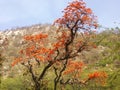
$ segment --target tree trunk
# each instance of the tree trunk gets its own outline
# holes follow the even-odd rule
[[[36,82],[35,85],[35,90],[40,90],[40,83]]]
[[[54,90],[57,90],[57,86],[58,82],[55,81],[54,84]]]

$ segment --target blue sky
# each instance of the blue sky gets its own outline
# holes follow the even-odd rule
[[[26,26],[34,24],[43,23],[41,24],[48,23],[53,23],[55,19],[56,19],[62,16],[62,15],[61,11],[65,8],[68,3],[69,2],[73,0],[0,0],[0,30],[3,30],[18,27]],[[87,6],[88,7],[89,7],[93,10],[94,14],[98,17],[99,24],[100,24],[106,27],[116,27],[116,26],[120,27],[120,9],[119,3],[120,5],[120,0],[83,0],[86,2]],[[115,22],[117,23],[114,23]]]

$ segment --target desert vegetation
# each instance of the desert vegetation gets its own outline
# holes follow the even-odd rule
[[[116,27],[117,28],[107,29],[98,33],[97,32],[98,23],[96,17],[93,13],[91,9],[87,7],[85,3],[81,0],[77,0],[72,2],[68,4],[68,6],[64,9],[62,17],[54,21],[53,25],[37,25],[29,27],[20,28],[13,30],[2,32],[0,36],[0,70],[1,68],[0,76],[1,82],[0,80],[2,90],[119,90],[120,88],[119,84],[120,80],[120,28]]]

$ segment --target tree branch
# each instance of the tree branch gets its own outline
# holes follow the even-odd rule
[[[46,72],[54,63],[53,61],[52,61],[48,63],[43,70],[38,79],[39,82],[41,79],[42,79]]]

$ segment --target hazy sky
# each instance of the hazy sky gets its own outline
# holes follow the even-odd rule
[[[62,15],[61,11],[65,8],[68,3],[69,2],[74,0],[0,0],[0,30],[2,30],[14,27],[18,27],[35,24],[42,23],[53,23],[55,19],[56,19],[62,16]],[[86,6],[91,8],[96,16],[98,16],[98,18],[99,24],[100,24],[106,27],[112,27],[119,26],[120,28],[120,0],[84,0],[86,3],[88,5]],[[117,23],[114,23],[115,22]]]

